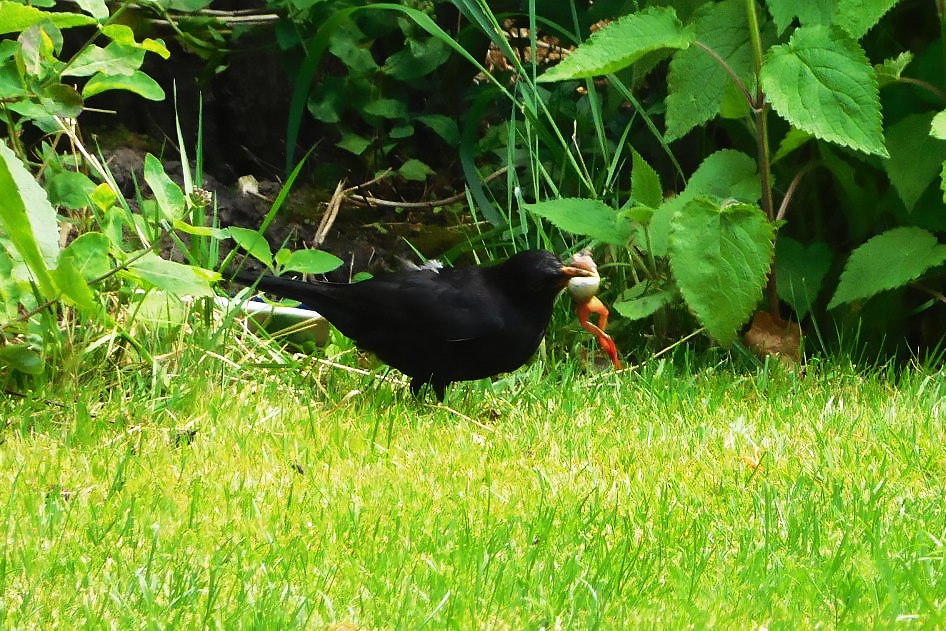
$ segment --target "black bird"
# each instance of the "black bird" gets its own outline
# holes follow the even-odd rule
[[[283,298],[297,300],[317,311],[360,348],[374,353],[379,359],[411,377],[410,388],[415,397],[425,383],[431,385],[439,401],[443,400],[445,388],[451,382],[484,378],[517,369],[533,355],[541,341],[551,317],[555,298],[572,277],[591,276],[590,270],[564,265],[553,253],[543,250],[526,250],[497,265],[460,268],[421,269],[399,272],[385,272],[358,283],[306,282],[238,271],[231,280]]]

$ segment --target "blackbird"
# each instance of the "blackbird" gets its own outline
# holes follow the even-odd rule
[[[594,273],[580,267],[565,265],[552,253],[544,250],[525,250],[496,265],[461,268],[424,268],[399,272],[385,272],[358,283],[306,282],[244,272],[235,273],[231,280],[280,297],[296,300],[317,311],[362,349],[372,352],[381,360],[411,377],[410,390],[416,397],[425,383],[431,385],[438,400],[443,401],[445,387],[452,382],[484,378],[519,368],[534,354],[544,335],[552,313],[555,299],[571,278],[590,276]]]

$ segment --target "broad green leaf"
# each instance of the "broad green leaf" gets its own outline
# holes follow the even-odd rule
[[[450,56],[450,50],[446,43],[434,37],[423,40],[409,39],[409,46],[402,49],[387,58],[382,68],[383,73],[400,81],[411,81],[431,73],[446,61]]]
[[[165,97],[165,93],[156,81],[141,71],[136,71],[129,75],[108,75],[100,73],[95,75],[88,80],[82,91],[82,97],[87,98],[109,90],[126,90],[153,101],[162,101]]]
[[[356,155],[360,155],[371,145],[371,140],[357,134],[350,132],[342,132],[342,138],[336,144],[337,146],[350,152]]]
[[[152,253],[149,253],[129,265],[129,271],[161,290],[167,291],[177,295],[210,296],[214,295],[211,283],[220,279],[220,275],[197,267],[181,264],[163,259]]]
[[[779,144],[778,148],[771,160],[773,164],[790,154],[791,152],[807,143],[812,137],[810,133],[797,129],[789,129]]]
[[[783,33],[792,23],[796,17],[801,25],[829,24],[834,13],[834,6],[838,0],[805,0],[801,2],[797,0],[767,0],[766,4],[775,24],[779,34]]]
[[[113,40],[114,42],[123,46],[130,47],[139,48],[143,50],[156,53],[164,59],[169,59],[170,53],[161,39],[156,39],[146,38],[140,42],[136,42],[133,30],[125,24],[114,23],[102,27],[102,33]]]
[[[23,293],[20,286],[20,282],[14,278],[13,269],[13,261],[0,244],[0,325],[4,325],[18,317],[20,300]]]
[[[896,5],[899,0],[837,0],[833,22],[844,30],[855,40],[860,40],[872,27],[876,25],[887,12]]]
[[[694,39],[693,27],[683,25],[672,8],[650,7],[640,12],[621,17],[593,34],[590,39],[576,49],[561,62],[537,78],[539,82],[547,82],[585,78],[613,73],[630,65],[649,52],[664,49],[686,49]]]
[[[89,196],[90,200],[100,212],[104,212],[114,207],[117,196],[111,186],[105,183],[100,183]]]
[[[96,23],[95,19],[81,14],[66,12],[54,12],[44,11],[15,2],[5,1],[0,1],[0,34],[18,32],[23,31],[32,26],[43,23],[48,20],[61,29],[76,26],[90,25]]]
[[[151,327],[161,328],[179,326],[186,320],[187,312],[178,295],[162,291],[152,291],[145,295],[138,304],[134,305],[134,310],[136,314],[136,320]]]
[[[131,75],[139,69],[144,60],[144,50],[124,47],[113,42],[104,48],[97,46],[90,46],[82,51],[69,67],[62,74],[69,76],[90,76],[99,72],[109,75]]]
[[[112,269],[112,261],[109,255],[109,238],[101,232],[88,232],[81,235],[71,242],[61,253],[59,259],[60,263],[66,258],[71,259],[73,268],[87,281],[91,281],[104,275]]]
[[[943,163],[946,158],[946,142],[930,136],[931,122],[935,120],[931,112],[907,116],[887,129],[886,134],[890,158],[884,161],[884,167],[890,180],[908,211],[912,210],[924,192],[941,171]]]
[[[882,117],[876,77],[861,47],[843,31],[835,27],[812,26],[796,29],[788,43],[771,47],[765,57],[761,75],[762,87],[774,110],[794,126],[822,139],[883,157],[887,157],[882,130]]]
[[[93,311],[98,309],[95,297],[86,280],[75,265],[75,259],[69,256],[60,256],[58,265],[52,272],[63,298],[80,308],[87,311]]]
[[[158,158],[147,152],[144,162],[144,178],[149,186],[161,212],[168,221],[172,221],[182,218],[187,211],[188,207],[186,198],[180,186],[168,177]]]
[[[907,226],[892,229],[872,238],[853,251],[841,275],[837,289],[827,308],[832,309],[842,304],[870,297],[882,291],[900,287],[914,280],[931,268],[946,262],[946,245],[940,244],[933,234],[919,227]]]
[[[619,245],[626,245],[630,237],[632,227],[630,222],[620,217],[616,211],[602,202],[596,200],[573,198],[558,199],[523,205],[529,211],[548,220],[559,229],[572,234],[587,236],[604,243]]]
[[[33,178],[6,143],[0,142],[0,210],[0,228],[10,240],[38,283],[42,294],[51,300],[57,293],[55,283],[49,271],[53,266],[59,253],[59,228],[55,210],[50,206],[45,192]]]
[[[407,180],[420,181],[426,181],[428,176],[434,174],[434,171],[427,165],[418,159],[410,158],[398,169],[398,173]]]
[[[827,244],[819,242],[806,246],[793,239],[781,236],[777,239],[775,254],[775,268],[778,296],[794,309],[799,320],[803,319],[811,309],[822,287],[825,276],[829,270],[833,259],[833,253]]]
[[[90,178],[83,173],[72,171],[63,171],[47,178],[46,188],[51,204],[55,206],[62,206],[72,209],[80,209],[90,205],[89,195],[95,191],[96,185]]]
[[[671,220],[675,214],[691,201],[701,195],[722,200],[730,198],[745,202],[756,202],[761,197],[761,187],[754,160],[745,154],[734,150],[722,150],[707,156],[690,178],[685,189],[659,206],[652,218],[648,228],[652,251],[655,256],[663,256],[667,254]]]
[[[296,271],[301,273],[314,274],[322,274],[335,269],[343,264],[343,261],[337,257],[327,252],[320,250],[309,249],[307,250],[299,250],[291,252],[283,265],[284,269],[288,271]]]
[[[672,271],[685,301],[710,334],[724,346],[728,346],[736,336],[740,326],[750,318],[761,296],[772,260],[774,229],[758,206],[742,203],[721,206],[703,197],[689,201],[673,218],[669,252]]]
[[[373,101],[366,104],[363,110],[366,114],[392,119],[401,119],[406,118],[408,113],[406,104],[402,101],[395,99],[385,99],[381,98]]]
[[[105,2],[105,0],[76,0],[76,2],[81,9],[94,17],[98,21],[103,21],[109,17],[109,12]]]
[[[452,146],[458,145],[460,139],[460,135],[456,121],[452,118],[443,115],[432,114],[414,117],[414,119],[430,128],[448,143]]]
[[[930,135],[935,138],[942,140],[946,140],[946,109],[935,114],[931,122]]]
[[[636,150],[632,150],[631,194],[635,203],[655,209],[663,202],[663,191],[659,176],[655,170],[650,166]]]
[[[27,374],[36,375],[42,374],[44,367],[44,361],[41,353],[28,347],[24,344],[9,344],[5,345],[0,345],[0,364],[4,364],[9,366],[16,370]]]
[[[727,87],[733,82],[730,75],[722,65],[700,46],[692,46],[676,53],[669,65],[665,139],[669,142],[680,138],[692,129],[715,117],[720,113]],[[722,57],[750,90],[754,90],[754,69],[744,0],[725,0],[719,3],[707,3],[698,13],[694,23],[696,39]]]
[[[82,97],[73,87],[60,83],[55,83],[40,89],[39,94],[39,101],[46,114],[53,116],[58,116],[62,118],[75,118],[81,113],[84,103]]]
[[[630,300],[615,302],[613,306],[618,313],[625,318],[632,320],[641,320],[647,318],[672,301],[674,294],[669,291],[660,291],[653,294],[646,295]]]
[[[260,233],[254,230],[235,226],[228,227],[229,235],[237,242],[237,244],[258,260],[262,262],[268,267],[272,267],[272,254],[268,243]]]

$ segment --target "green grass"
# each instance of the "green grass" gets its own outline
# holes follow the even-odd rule
[[[946,389],[942,375],[919,369],[899,377],[834,365],[811,365],[805,378],[773,370],[749,376],[718,367],[683,371],[656,360],[623,375],[584,376],[567,362],[545,375],[541,362],[491,388],[483,383],[453,386],[445,408],[415,403],[402,387],[315,365],[238,369],[220,361],[183,354],[176,367],[120,366],[79,387],[58,386],[27,399],[0,399],[0,416],[6,421],[0,453],[3,542],[0,551],[0,628],[319,629],[342,621],[363,629],[878,628],[941,628],[945,621]]]

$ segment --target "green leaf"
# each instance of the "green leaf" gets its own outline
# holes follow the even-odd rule
[[[0,325],[4,325],[19,317],[19,307],[23,291],[21,291],[21,282],[15,279],[13,273],[13,261],[0,244]]]
[[[577,48],[560,63],[554,66],[538,78],[539,83],[584,78],[614,73],[630,65],[649,52],[669,48],[676,49],[687,48],[694,39],[693,27],[683,25],[672,8],[650,7],[638,13],[623,16],[593,34],[589,40]]]
[[[930,135],[935,138],[942,140],[946,140],[946,110],[936,113],[931,122]]]
[[[632,320],[639,320],[646,319],[671,302],[674,296],[672,292],[664,290],[637,298],[631,300],[616,302],[613,306],[616,311],[625,318]]]
[[[400,100],[392,99],[385,99],[381,98],[370,102],[363,108],[364,113],[375,116],[392,119],[401,119],[406,118],[408,113],[406,104]]]
[[[126,90],[137,94],[149,100],[160,101],[165,98],[165,93],[156,81],[141,71],[136,71],[129,75],[108,75],[101,73],[95,75],[88,80],[82,91],[82,97],[87,98],[109,90]]]
[[[92,312],[98,308],[95,297],[86,280],[74,264],[76,260],[69,256],[60,256],[59,263],[52,273],[62,293],[62,297],[71,302],[81,309]]]
[[[631,194],[634,202],[647,207],[656,208],[663,202],[663,191],[659,176],[655,170],[650,166],[636,150],[632,150]]]
[[[232,226],[227,229],[230,235],[237,243],[241,247],[258,260],[262,262],[268,267],[272,267],[272,254],[268,243],[264,237],[257,231],[236,226]]]
[[[12,243],[19,255],[29,268],[38,283],[43,296],[49,299],[55,298],[57,293],[55,282],[49,272],[59,253],[59,228],[55,210],[50,206],[45,192],[33,178],[6,143],[0,142],[0,210],[0,226]]]
[[[346,150],[356,155],[360,155],[371,145],[371,140],[357,134],[349,132],[343,132],[341,140],[336,143],[338,147]]]
[[[128,26],[124,24],[113,23],[102,27],[102,33],[113,40],[117,44],[128,47],[132,47],[155,53],[165,59],[170,58],[170,53],[161,39],[156,39],[146,38],[139,43],[135,39],[133,30]]]
[[[457,124],[455,120],[447,116],[435,114],[423,115],[415,117],[415,120],[425,125],[431,129],[452,146],[458,145],[460,140],[460,136]]]
[[[46,188],[51,204],[55,206],[62,206],[72,209],[80,209],[90,205],[89,195],[95,191],[96,186],[92,180],[83,173],[72,171],[63,171],[54,175],[47,180]]]
[[[787,27],[791,25],[794,19],[797,18],[801,25],[829,24],[834,11],[835,0],[806,0],[802,2],[795,0],[767,0],[766,4],[772,16],[779,34],[783,33]]]
[[[872,238],[853,251],[841,275],[837,289],[827,308],[832,309],[841,304],[868,298],[882,291],[900,287],[917,278],[929,269],[942,264],[946,259],[946,245],[940,244],[932,233],[914,226],[894,228]]]
[[[110,271],[112,267],[112,261],[109,255],[109,238],[101,232],[88,232],[81,235],[71,242],[62,252],[59,257],[60,263],[67,258],[71,260],[73,266],[86,281],[90,281],[102,276]]]
[[[90,76],[100,72],[109,75],[118,75],[129,76],[139,69],[144,60],[144,51],[121,46],[112,42],[105,49],[98,46],[90,46],[82,51],[73,62],[62,74],[69,76]]]
[[[165,260],[152,253],[147,254],[130,264],[128,270],[157,288],[179,295],[208,296],[214,295],[211,283],[220,279],[220,275],[201,268]]]
[[[566,232],[590,237],[603,243],[618,245],[625,245],[630,237],[632,227],[630,222],[619,217],[616,211],[602,202],[596,200],[573,198],[563,198],[530,204],[522,204],[527,210],[550,221],[553,225]]]
[[[172,222],[177,219],[181,219],[187,211],[188,207],[186,198],[180,186],[169,178],[159,160],[151,154],[147,152],[144,162],[144,178],[151,189],[159,208],[166,219]]]
[[[935,119],[932,112],[909,115],[887,129],[886,135],[890,158],[884,161],[884,168],[890,180],[908,211],[912,210],[926,189],[941,171],[943,162],[946,158],[946,142],[930,136],[931,124]]]
[[[872,27],[876,25],[885,14],[896,5],[899,0],[838,0],[834,15],[834,23],[843,29],[855,40],[860,40]]]
[[[790,154],[791,152],[807,143],[812,137],[808,132],[796,129],[789,129],[781,141],[777,150],[772,159],[773,164]]]
[[[835,27],[812,26],[796,29],[788,43],[770,48],[765,57],[761,75],[761,81],[765,94],[775,111],[797,128],[804,130],[819,138],[883,157],[887,157],[882,130],[882,117],[876,77],[861,47],[843,31]]]
[[[908,51],[903,51],[895,58],[886,59],[883,63],[874,65],[874,69],[878,79],[878,83],[881,88],[889,84],[900,80],[902,74],[908,65],[913,59],[913,54]]]
[[[774,231],[764,214],[757,206],[741,203],[720,207],[710,200],[702,197],[690,201],[673,217],[670,244],[670,261],[672,270],[684,299],[710,334],[724,346],[728,346],[736,336],[739,328],[751,315],[760,299],[772,259]]]
[[[196,226],[177,219],[172,222],[173,227],[177,230],[193,235],[209,237],[219,240],[230,238],[230,232],[226,229],[217,228],[210,226]]]
[[[665,138],[668,142],[680,138],[692,129],[715,117],[720,113],[727,87],[732,83],[732,79],[724,67],[701,47],[692,46],[675,54],[669,66]],[[726,0],[719,3],[707,3],[698,13],[694,23],[696,39],[722,57],[750,90],[754,89],[754,69],[744,0]]]
[[[811,309],[823,285],[824,278],[830,268],[833,258],[833,253],[827,244],[819,242],[806,246],[794,239],[780,236],[777,241],[775,255],[775,270],[778,294],[781,299],[793,307],[799,320],[803,319]]]
[[[90,25],[96,23],[95,19],[81,14],[66,12],[56,12],[42,11],[33,7],[26,6],[17,2],[4,1],[0,3],[0,34],[23,31],[32,26],[43,23],[48,20],[61,29],[76,26]]]
[[[427,165],[418,159],[412,158],[404,162],[397,172],[407,180],[420,181],[426,181],[428,176],[434,174],[434,171]]]
[[[109,17],[109,12],[104,0],[76,0],[76,2],[82,10],[90,14],[98,21],[103,21]]]
[[[690,178],[685,189],[659,206],[654,214],[648,227],[652,251],[655,256],[667,255],[671,220],[687,203],[700,196],[706,196],[722,200],[730,198],[746,202],[755,202],[761,197],[761,187],[754,160],[745,154],[734,150],[722,150],[707,156]]]
[[[44,361],[42,356],[39,352],[29,348],[23,344],[9,344],[0,346],[0,363],[5,364],[16,370],[27,374],[36,375],[42,374],[44,367]]]
[[[322,274],[335,269],[343,264],[343,261],[337,257],[327,252],[320,250],[308,249],[310,250],[299,250],[291,252],[283,266],[285,270],[309,274]]]

